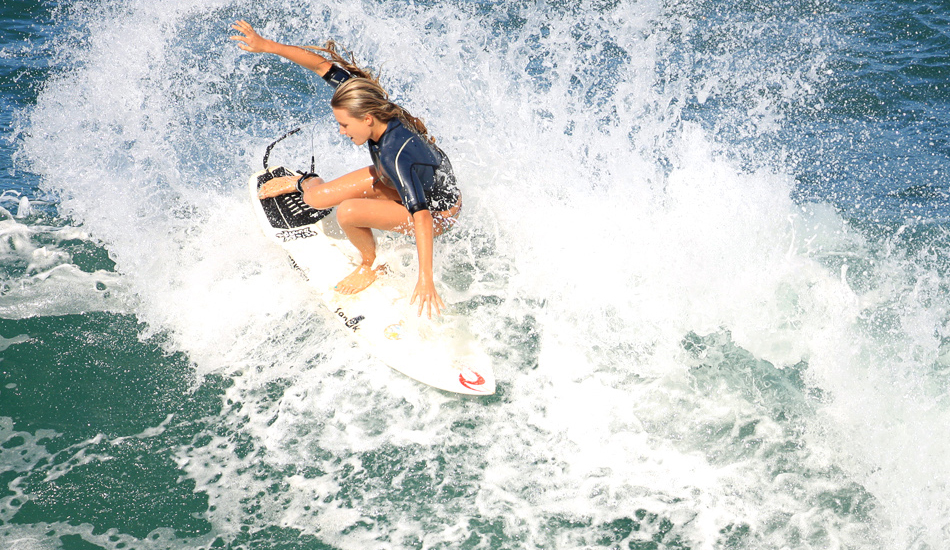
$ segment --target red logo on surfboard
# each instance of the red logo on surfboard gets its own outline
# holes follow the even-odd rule
[[[474,371],[469,370],[469,372],[473,374],[477,377],[476,380],[467,380],[464,374],[459,374],[459,382],[465,387],[473,391],[485,391],[481,389],[472,386],[477,386],[484,385],[486,381],[481,375]]]

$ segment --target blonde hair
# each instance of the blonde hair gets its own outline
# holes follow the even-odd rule
[[[344,49],[347,58],[337,50],[337,44],[332,40],[328,40],[325,46],[303,46],[308,49],[327,54],[333,63],[339,65],[354,76],[339,86],[331,100],[331,107],[346,110],[353,118],[363,118],[368,114],[385,123],[397,117],[406,126],[413,130],[431,143],[435,144],[435,139],[431,136],[422,120],[413,116],[402,107],[389,100],[389,94],[379,83],[378,77],[358,65],[352,53]]]

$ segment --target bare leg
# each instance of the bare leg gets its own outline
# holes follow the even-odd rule
[[[339,282],[336,288],[341,294],[355,294],[370,286],[384,270],[385,266],[372,267],[376,260],[376,245],[372,230],[376,229],[411,234],[413,230],[412,219],[407,209],[402,205],[397,191],[383,185],[373,185],[377,180],[374,168],[366,167],[327,182],[317,178],[305,180],[303,184],[303,199],[310,206],[317,209],[337,207],[337,219],[346,236],[359,252],[361,257],[360,265],[349,275]],[[271,179],[267,192],[274,195],[295,190],[296,177]]]
[[[341,203],[337,210],[337,219],[345,234],[361,254],[361,264],[357,269],[338,283],[336,289],[342,294],[354,294],[363,290],[372,284],[386,267],[384,265],[373,269],[376,258],[376,245],[372,229],[395,231],[407,234],[411,232],[412,222],[408,210],[399,203],[388,199],[350,199]]]

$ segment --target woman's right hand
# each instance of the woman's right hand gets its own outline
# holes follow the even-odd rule
[[[240,20],[233,24],[231,28],[243,34],[243,36],[230,36],[231,40],[239,41],[244,43],[238,45],[242,50],[254,53],[264,53],[267,45],[270,41],[260,36],[253,28],[250,24],[243,20]]]
[[[298,176],[285,176],[283,177],[275,177],[263,184],[258,190],[258,198],[262,200],[297,191],[296,183],[299,178]]]

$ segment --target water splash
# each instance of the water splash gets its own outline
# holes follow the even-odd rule
[[[946,541],[945,443],[932,435],[947,428],[944,279],[938,272],[855,232],[829,206],[793,202],[796,182],[783,163],[796,145],[782,142],[785,117],[818,104],[827,58],[820,17],[800,21],[794,34],[782,33],[782,13],[761,11],[656,2],[533,3],[348,3],[222,2],[173,1],[72,4],[54,75],[31,110],[23,150],[62,210],[107,247],[140,319],[193,361],[197,372],[231,377],[226,408],[198,442],[184,442],[174,451],[180,468],[210,497],[207,518],[216,536],[243,545],[274,528],[342,547],[444,545],[550,547],[653,544],[690,547],[912,546]],[[338,337],[283,259],[257,234],[242,188],[270,137],[301,123],[315,124],[308,137],[287,144],[275,162],[307,166],[313,141],[320,172],[333,176],[366,164],[366,154],[338,140],[326,108],[328,92],[320,80],[272,57],[245,55],[227,41],[229,23],[246,17],[270,38],[307,44],[332,35],[382,72],[396,99],[424,118],[452,158],[467,198],[462,227],[440,242],[437,264],[448,300],[464,313],[496,360],[500,396],[483,402],[450,399],[402,379]],[[794,55],[782,57],[773,47],[794,42]],[[394,250],[399,239],[383,239],[383,251]],[[894,454],[894,441],[916,444]]]

